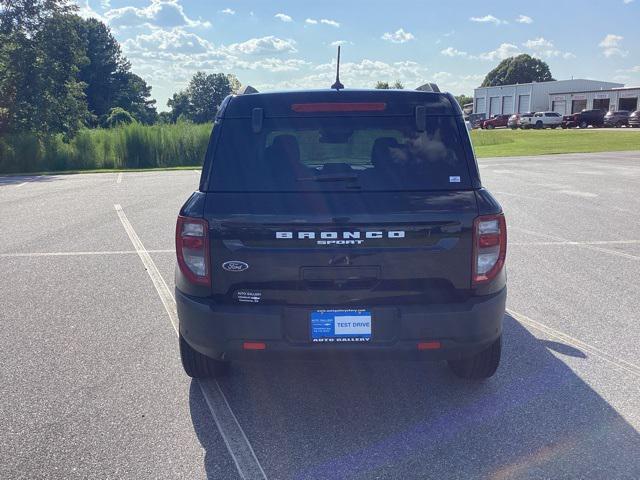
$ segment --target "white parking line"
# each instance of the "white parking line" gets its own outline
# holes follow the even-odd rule
[[[560,237],[541,233],[517,227],[510,227],[511,230],[519,231],[525,233],[551,239],[561,243],[574,244],[582,248],[592,250],[634,260],[640,260],[640,256],[634,255],[627,253],[600,247],[589,243],[581,242],[573,242],[567,239]]]
[[[123,173],[121,172],[119,172],[117,178],[116,183],[119,184],[122,182],[123,177]]]
[[[220,433],[242,479],[250,480],[255,479],[266,480],[266,475],[248,439],[217,381],[212,380],[198,382],[204,397]],[[179,333],[176,304],[172,294],[151,257],[128,220],[122,208],[118,203],[114,207],[129,237],[145,267],[168,314],[175,331]]]
[[[135,250],[122,250],[118,251],[83,251],[61,252],[26,252],[4,253],[0,253],[0,258],[23,257],[44,257],[67,256],[117,255],[132,254],[139,253]],[[175,253],[174,249],[169,250],[147,250],[148,253]]]
[[[513,318],[523,325],[536,329],[569,345],[589,353],[594,356],[599,358],[635,376],[640,378],[640,366],[636,365],[621,358],[617,357],[602,350],[565,333],[547,326],[513,310],[507,308],[506,312]]]
[[[640,244],[640,240],[613,240],[609,241],[585,241],[581,242],[571,241],[559,241],[537,242],[509,242],[509,246],[533,246],[556,245],[573,245],[577,246],[590,245],[631,245]]]

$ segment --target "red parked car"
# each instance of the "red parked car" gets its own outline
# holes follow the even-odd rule
[[[507,127],[510,115],[496,115],[490,119],[486,120],[482,123],[481,128],[486,129],[491,129],[501,127]]]

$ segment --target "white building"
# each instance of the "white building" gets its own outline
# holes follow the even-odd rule
[[[549,95],[548,109],[555,111],[563,115],[579,112],[584,109],[597,109],[614,111],[621,110],[635,111],[639,109],[640,105],[640,87],[627,87],[623,88],[619,88],[588,90],[578,92],[572,91],[567,91],[555,93]]]
[[[554,101],[559,103],[554,104],[556,108],[551,108],[560,111],[561,105],[560,95],[564,96],[564,101],[572,103],[573,99],[569,98],[569,95],[583,93],[587,91],[611,90],[625,86],[619,83],[582,79],[567,80],[544,82],[538,82],[491,87],[481,87],[474,90],[474,113],[486,114],[487,118],[497,114],[504,114],[521,113],[533,111],[545,111],[550,109],[550,102]],[[565,102],[564,109],[569,114],[572,110],[572,105],[567,106]],[[559,100],[550,100],[551,95],[557,95]]]

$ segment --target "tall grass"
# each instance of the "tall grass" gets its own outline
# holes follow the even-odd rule
[[[97,169],[165,167],[184,166],[197,166],[202,164],[211,130],[211,124],[195,125],[186,123],[147,126],[135,123],[111,129],[82,130],[72,139],[66,142],[61,135],[43,137],[29,133],[11,134],[0,136],[0,173],[27,173],[31,172]]]

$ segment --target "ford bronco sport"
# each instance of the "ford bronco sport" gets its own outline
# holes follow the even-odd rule
[[[483,186],[461,110],[453,96],[438,91],[328,90],[244,94],[227,97],[219,109],[206,155],[199,186],[179,212],[176,231],[176,292],[182,361],[187,374],[196,378],[222,375],[229,361],[273,355],[314,357],[320,361],[343,354],[383,355],[388,353],[414,358],[447,360],[454,373],[463,378],[485,378],[493,375],[500,361],[502,324],[506,297],[506,224],[500,205]]]

